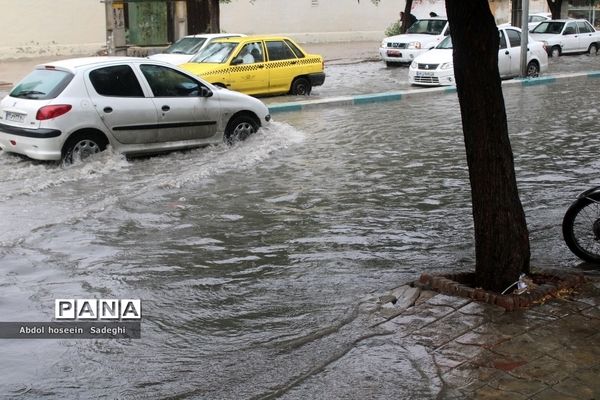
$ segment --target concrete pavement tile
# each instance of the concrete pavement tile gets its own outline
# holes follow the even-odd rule
[[[600,319],[600,307],[591,307],[589,308],[584,310],[580,313],[583,315],[591,318]]]
[[[484,318],[476,315],[466,315],[455,312],[418,330],[411,335],[411,338],[421,344],[431,347],[436,348],[446,344],[476,327],[484,322]]]
[[[516,332],[523,332],[534,328],[540,326],[548,324],[548,322],[555,320],[559,318],[552,315],[546,315],[534,312],[531,308],[527,310],[519,310],[502,314],[491,318],[493,322],[500,326],[502,325],[508,327]]]
[[[518,393],[510,392],[506,392],[489,386],[485,386],[475,391],[474,395],[477,400],[524,400],[528,397]]]
[[[510,372],[513,376],[528,380],[537,380],[545,383],[549,385],[554,385],[567,378],[577,370],[577,365],[571,362],[560,361],[546,355],[541,357],[515,369]]]
[[[445,373],[450,369],[455,368],[461,364],[467,362],[478,355],[482,351],[481,347],[465,345],[454,342],[450,342],[433,352],[434,361],[441,371]]]
[[[430,299],[439,294],[440,293],[430,290],[422,290],[419,296],[415,301],[415,305],[419,305],[426,302]]]
[[[459,309],[459,312],[464,313],[462,314],[478,315],[486,317],[491,317],[501,315],[506,312],[504,308],[493,305],[483,303],[475,302],[470,302],[464,306]]]
[[[542,382],[535,380],[524,379],[513,376],[509,374],[503,374],[498,378],[488,383],[489,386],[504,392],[517,393],[529,397],[534,395],[548,388],[549,386]]]
[[[471,363],[483,367],[505,372],[509,372],[521,366],[526,365],[529,361],[525,355],[519,355],[507,357],[486,349],[482,349],[476,356],[471,359]]]
[[[497,325],[493,323],[486,323],[461,336],[456,339],[457,343],[468,345],[473,345],[490,348],[495,346],[503,342],[511,339],[513,335],[504,334],[501,330],[497,329]]]
[[[600,365],[594,367],[585,369],[578,370],[575,375],[564,380],[553,386],[554,390],[560,393],[568,396],[572,396],[578,399],[596,399],[600,398]]]
[[[562,348],[557,349],[550,354],[554,358],[563,362],[573,362],[580,368],[589,368],[600,364],[600,341],[600,336],[596,336],[593,341],[588,338],[574,338],[567,343],[566,342]]]
[[[525,333],[514,337],[510,340],[493,347],[491,350],[500,355],[502,355],[508,358],[521,358],[525,357],[529,360],[534,360],[541,357],[548,352],[559,347],[558,338],[550,338],[548,343],[538,343],[539,336],[533,336],[528,333]]]
[[[403,336],[407,335],[444,317],[445,316],[450,314],[456,310],[450,307],[433,306],[424,304],[412,308],[389,321],[398,327],[395,329]],[[389,322],[386,325],[387,328]]]
[[[579,310],[578,305],[574,302],[567,301],[560,299],[552,299],[545,303],[532,308],[529,310],[533,313],[542,314],[546,315],[553,316],[560,318],[566,317],[567,315],[578,314]]]
[[[453,308],[458,309],[466,305],[467,303],[472,302],[472,300],[459,297],[446,295],[442,294],[437,294],[439,295],[433,297],[426,302],[426,304],[436,305],[441,306],[448,306]]]
[[[537,394],[530,399],[532,400],[580,400],[587,399],[584,397],[575,397],[558,392],[551,388],[549,388]],[[594,397],[588,397],[586,398],[592,400]]]
[[[471,362],[466,362],[446,372],[442,372],[441,379],[445,387],[467,393],[473,393],[478,389],[486,385],[488,382],[501,375],[504,372],[494,369],[480,366]]]

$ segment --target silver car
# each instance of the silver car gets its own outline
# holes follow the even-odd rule
[[[170,64],[141,58],[117,57],[93,57],[66,60],[40,65],[16,85],[0,103],[0,146],[5,152],[18,153],[37,160],[62,160],[69,163],[102,151],[109,145],[119,152],[129,155],[143,155],[245,139],[270,121],[269,109],[259,100],[243,94],[216,87]]]

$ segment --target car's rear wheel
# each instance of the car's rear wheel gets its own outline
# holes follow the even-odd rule
[[[309,95],[312,89],[312,86],[310,82],[307,78],[301,77],[297,77],[292,83],[290,93],[294,95]]]
[[[224,139],[225,143],[230,145],[238,141],[241,141],[246,139],[250,136],[258,131],[259,126],[255,119],[248,115],[239,115],[241,116],[234,117],[228,124],[225,131]]]
[[[98,153],[105,150],[108,144],[107,139],[102,135],[96,132],[82,132],[72,135],[67,141],[63,147],[62,158],[64,164],[68,165],[73,163],[82,161],[94,154]]]
[[[595,43],[591,43],[593,44],[590,44],[588,51],[590,55],[597,55],[598,51],[598,45]]]
[[[539,75],[540,69],[538,63],[534,61],[530,61],[527,66],[526,72],[526,76],[529,77],[538,77]]]
[[[561,50],[559,46],[555,46],[551,48],[550,55],[552,57],[559,57],[561,54]]]

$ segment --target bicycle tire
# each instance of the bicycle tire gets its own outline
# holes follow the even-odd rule
[[[585,261],[596,264],[600,264],[600,240],[594,232],[594,224],[600,225],[600,193],[596,193],[588,196],[577,199],[569,208],[565,214],[562,225],[563,237],[568,247],[576,256]]]

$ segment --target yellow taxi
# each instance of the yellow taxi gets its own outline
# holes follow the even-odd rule
[[[295,95],[309,95],[313,86],[323,85],[325,78],[323,58],[319,55],[307,54],[291,38],[275,36],[246,36],[215,40],[189,62],[179,66],[206,80],[212,84],[251,95],[273,95],[289,93]]]

